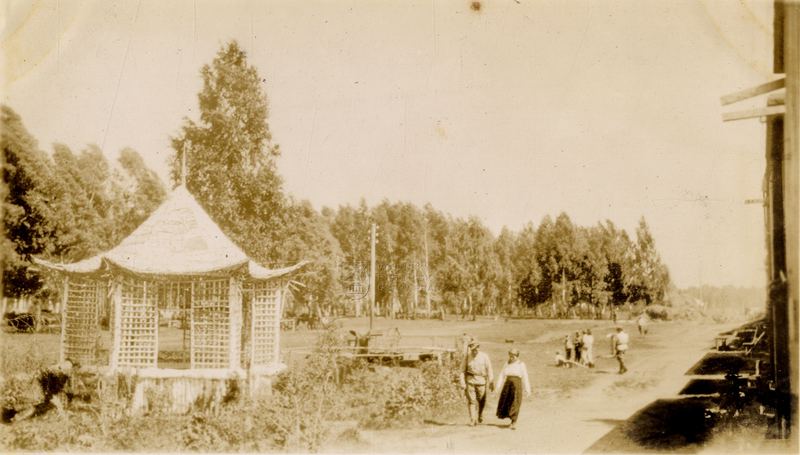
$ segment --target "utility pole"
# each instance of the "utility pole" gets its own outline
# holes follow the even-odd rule
[[[376,271],[376,227],[375,223],[372,223],[370,233],[370,243],[371,247],[370,256],[370,282],[369,286],[370,294],[369,328],[371,333],[373,326],[373,317],[375,305],[375,293]]]
[[[427,223],[427,219],[424,231],[424,239],[425,261],[425,273],[424,277],[425,281],[425,289],[426,293],[425,297],[426,303],[427,318],[431,318],[431,300],[430,293],[431,289],[430,280],[429,253],[428,246]]]

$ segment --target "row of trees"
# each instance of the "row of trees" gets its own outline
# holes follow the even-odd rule
[[[114,246],[137,227],[164,199],[166,192],[163,184],[155,173],[147,167],[139,154],[130,148],[122,150],[115,166],[109,163],[98,146],[91,145],[76,154],[63,144],[55,144],[51,155],[40,149],[36,141],[26,129],[18,114],[6,106],[0,106],[0,142],[3,152],[3,183],[0,187],[3,203],[2,207],[4,235],[2,240],[3,264],[3,297],[19,297],[50,292],[52,288],[47,288],[41,272],[32,266],[32,256],[50,257],[63,262],[78,261]]]
[[[662,264],[645,220],[641,219],[634,239],[608,221],[593,227],[576,226],[564,212],[554,220],[547,216],[537,227],[530,223],[518,233],[505,229],[496,236],[477,218],[454,218],[428,205],[421,208],[409,203],[385,201],[371,208],[364,203],[316,210],[306,201],[298,201],[285,194],[275,161],[282,151],[272,140],[268,122],[268,103],[262,80],[235,41],[224,45],[212,62],[201,69],[203,87],[199,95],[200,117],[196,120],[185,119],[181,132],[171,140],[176,153],[170,167],[173,186],[183,182],[221,228],[255,260],[273,267],[310,259],[311,263],[296,278],[295,295],[300,302],[338,314],[352,312],[355,300],[365,296],[369,259],[369,231],[371,223],[378,225],[376,300],[382,314],[445,311],[467,314],[492,314],[512,312],[522,308],[546,308],[556,317],[577,306],[599,308],[631,301],[662,301],[670,277]],[[76,155],[63,146],[56,146],[51,158],[39,151],[15,114],[4,107],[3,150],[7,156],[4,174],[8,183],[3,203],[15,214],[5,224],[8,242],[14,243],[14,261],[4,266],[4,277],[15,282],[11,294],[37,289],[29,282],[18,279],[32,255],[41,254],[74,261],[114,245],[148,215],[164,197],[163,186],[133,150],[121,153],[120,170],[111,170],[100,150],[93,146]]]
[[[443,305],[448,311],[466,314],[509,314],[527,308],[547,307],[548,314],[562,317],[577,307],[600,309],[629,302],[643,301],[647,304],[663,301],[670,276],[660,259],[646,221],[641,219],[634,239],[609,221],[592,227],[576,226],[564,212],[554,220],[547,215],[537,227],[529,223],[519,233],[504,228],[497,237],[477,218],[453,218],[427,205],[421,209],[412,204],[384,202],[370,209],[362,202],[358,207],[342,206],[338,210],[322,209],[343,252],[338,269],[345,286],[358,287],[365,279],[369,256],[368,225],[375,222],[378,227],[376,300],[384,315],[398,310],[406,313],[429,312]]]

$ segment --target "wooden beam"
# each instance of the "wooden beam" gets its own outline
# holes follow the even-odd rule
[[[782,90],[777,92],[770,94],[767,100],[767,106],[772,106],[785,105],[785,99],[786,95],[785,90]]]
[[[721,105],[727,105],[780,89],[785,87],[785,77],[777,80],[772,81],[729,94],[721,97]]]
[[[721,114],[723,122],[747,119],[772,116],[784,114],[786,110],[785,106],[770,106],[770,107],[751,109],[726,113]]]

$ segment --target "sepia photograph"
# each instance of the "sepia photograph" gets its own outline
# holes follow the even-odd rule
[[[483,454],[711,453],[800,454],[798,415],[800,276],[800,0],[6,0],[0,3],[0,142],[2,146],[2,328],[0,332],[0,452]]]

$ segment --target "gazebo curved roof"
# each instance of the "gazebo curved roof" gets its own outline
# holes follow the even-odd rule
[[[53,269],[71,273],[94,273],[110,265],[141,274],[164,275],[198,275],[244,268],[251,277],[261,279],[276,277],[293,271],[301,267],[304,263],[281,269],[268,269],[254,262],[234,243],[226,236],[184,186],[180,185],[171,192],[164,203],[155,210],[149,217],[118,245],[107,252],[70,264],[58,264],[36,258],[37,263]]]

